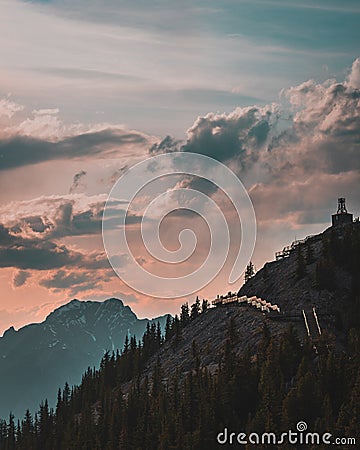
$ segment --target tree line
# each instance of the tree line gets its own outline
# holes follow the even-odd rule
[[[234,320],[230,315],[219,365],[215,371],[201,365],[197,343],[193,340],[191,354],[186,356],[192,361],[192,370],[185,374],[177,370],[169,375],[164,370],[165,361],[161,359],[159,350],[166,344],[176,353],[180,343],[187,335],[187,330],[200,315],[208,312],[208,301],[197,298],[193,305],[183,304],[180,313],[173,318],[168,316],[163,334],[158,324],[149,324],[141,340],[127,337],[122,351],[104,353],[99,369],[88,368],[79,386],[70,387],[67,383],[58,393],[56,408],[52,410],[45,399],[34,417],[27,410],[22,421],[16,421],[11,413],[8,420],[0,421],[0,450],[175,450],[179,449],[196,450],[219,448],[215,437],[226,427],[235,431],[280,433],[289,429],[296,430],[297,421],[306,421],[309,431],[321,433],[329,432],[336,436],[360,437],[360,326],[359,269],[360,241],[358,232],[354,234],[350,230],[340,238],[335,234],[326,238],[318,264],[322,264],[322,270],[333,265],[347,270],[352,279],[349,294],[350,318],[339,350],[334,336],[324,333],[314,347],[313,342],[300,340],[295,329],[291,326],[280,336],[272,336],[264,321],[261,341],[255,354],[245,351],[239,354],[238,349],[240,339]],[[143,369],[153,360],[152,372],[146,375]],[[314,257],[308,249],[305,261]],[[263,449],[273,447],[259,444],[256,448]],[[320,284],[319,289],[327,288]]]
[[[248,432],[272,432],[280,434],[283,430],[294,429],[299,420],[305,421],[313,432],[330,432],[338,436],[358,437],[360,418],[360,328],[348,330],[346,352],[334,354],[329,337],[323,336],[315,351],[310,342],[302,343],[291,326],[279,339],[271,336],[265,324],[263,329],[262,340],[256,356],[246,352],[239,357],[236,352],[237,332],[230,318],[221,361],[215,374],[200,365],[196,342],[192,346],[193,370],[185,375],[175,371],[170,378],[164,378],[161,359],[157,358],[151,376],[140,377],[145,358],[153,357],[161,344],[156,326],[149,327],[140,344],[131,338],[121,353],[105,353],[98,370],[88,369],[79,385],[71,388],[67,385],[59,391],[55,411],[49,408],[47,401],[43,402],[34,418],[27,410],[23,421],[15,423],[13,416],[0,423],[0,450],[45,450],[80,450],[151,449],[156,450],[217,448],[216,435],[225,428]],[[175,333],[170,339],[175,344]],[[187,323],[181,331],[186,332]],[[171,327],[176,323],[174,318]]]

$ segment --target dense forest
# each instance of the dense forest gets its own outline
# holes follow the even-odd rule
[[[342,269],[352,278],[348,294],[349,316],[345,323],[345,339],[340,349],[336,344],[336,336],[325,332],[316,342],[300,339],[294,327],[289,325],[280,337],[272,335],[264,320],[261,343],[256,354],[244,351],[240,357],[235,350],[238,341],[236,329],[230,315],[219,366],[215,372],[201,366],[196,341],[192,341],[192,351],[187,357],[193,361],[193,369],[185,374],[176,371],[169,377],[164,376],[159,349],[166,344],[176,353],[179,343],[186,338],[187,328],[208,312],[209,302],[197,299],[192,306],[183,305],[179,315],[168,319],[164,333],[154,324],[148,326],[141,341],[127,339],[123,349],[115,353],[105,352],[98,370],[88,368],[80,385],[72,387],[66,384],[59,392],[55,410],[50,409],[45,399],[34,417],[27,411],[22,421],[16,421],[11,414],[8,420],[0,422],[0,450],[107,450],[124,449],[135,450],[206,449],[221,448],[216,439],[217,434],[226,428],[238,432],[271,432],[280,434],[284,430],[295,429],[300,420],[306,422],[309,430],[320,433],[328,432],[334,436],[360,438],[360,285],[359,278],[360,238],[358,225],[343,233],[331,233],[324,237],[322,253],[316,264],[316,278],[312,281],[318,289],[334,290],[334,271]],[[312,257],[304,247],[304,257],[299,263],[299,276],[303,276],[302,264],[307,264]],[[151,359],[155,361],[150,377],[143,370]],[[279,448],[258,444],[249,448]],[[322,448],[319,444],[303,448]],[[283,445],[283,449],[296,447]]]

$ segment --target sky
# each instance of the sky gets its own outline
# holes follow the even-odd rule
[[[50,311],[73,298],[96,300],[119,296],[141,317],[152,317],[169,312],[175,314],[186,299],[192,302],[195,295],[178,299],[142,294],[126,285],[110,267],[101,234],[104,205],[115,182],[135,164],[155,155],[165,155],[176,151],[209,156],[226,165],[239,177],[253,202],[258,233],[252,259],[258,269],[286,244],[328,228],[338,197],[346,197],[348,210],[359,216],[360,68],[360,7],[357,1],[208,0],[178,1],[71,0],[38,1],[0,0],[0,334],[13,324],[15,328],[43,320]],[[199,295],[210,299],[242,284],[228,285],[228,273],[240,243],[240,226],[224,193],[208,184],[181,175],[146,190],[133,208],[126,226],[138,264],[163,276],[190,273],[205,260],[211,242],[205,222],[199,215],[181,210],[167,216],[160,228],[163,245],[173,251],[179,248],[179,233],[185,228],[193,229],[198,238],[197,252],[180,267],[152,261],[140,241],[140,220],[146,201],[165,192],[143,229],[154,230],[154,219],[169,206],[182,205],[177,188],[198,189],[209,199],[221,205],[232,236],[228,263],[215,279],[199,291]],[[120,248],[117,261],[123,274],[131,273],[130,259]],[[130,198],[118,198],[111,205],[115,215],[123,215]],[[199,199],[187,198],[185,205],[202,204],[204,214],[214,215]]]

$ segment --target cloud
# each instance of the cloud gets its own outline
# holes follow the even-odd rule
[[[15,102],[14,102],[8,98],[6,98],[0,100],[0,118],[2,117],[6,117],[10,119],[18,112],[22,111],[25,107],[21,105]]]
[[[60,110],[57,108],[44,108],[46,109],[42,108],[44,109],[33,110],[33,114],[37,116],[52,115],[56,115],[58,114]]]
[[[85,175],[86,177],[87,172],[83,170],[81,170],[81,171],[75,174],[73,179],[73,183],[71,187],[70,188],[69,193],[73,193],[74,192],[78,189],[81,184],[81,180]]]
[[[348,87],[355,89],[360,89],[360,58],[357,58],[354,62],[352,66],[351,70],[348,76],[347,81],[346,83]]]
[[[13,235],[21,236],[22,238],[45,239],[57,239],[68,236],[73,236],[99,234],[101,230],[102,213],[105,201],[95,201],[93,204],[91,198],[77,194],[66,197],[58,197],[48,198],[44,197],[26,202],[15,202],[0,209],[4,213],[2,214],[3,226],[8,228]],[[6,213],[10,208],[18,208],[18,212]],[[27,215],[26,212],[33,209],[34,215]],[[85,202],[82,206],[78,203]]]
[[[286,94],[295,112],[290,129],[281,137],[281,141],[271,147],[272,154],[283,154],[282,161],[286,157],[290,164],[302,166],[308,172],[320,171],[334,174],[360,169],[360,161],[359,155],[360,147],[360,90],[353,87],[346,82],[340,83],[330,79],[321,84],[311,80],[298,86],[289,89]],[[357,60],[353,64],[352,73],[356,72]]]
[[[154,145],[150,147],[149,152],[150,154],[167,153],[177,151],[179,151],[179,145],[181,141],[175,139],[168,135],[158,143],[152,144]]]
[[[256,151],[263,147],[266,143],[270,133],[271,122],[276,112],[274,106],[268,106],[263,108],[255,107],[237,108],[229,114],[222,114],[210,113],[203,117],[199,117],[187,132],[188,137],[187,141],[181,148],[182,151],[198,153],[206,155],[225,162],[235,158],[245,167],[254,161],[257,157]]]
[[[62,267],[81,267],[85,269],[94,269],[109,268],[109,264],[105,254],[102,252],[91,252],[87,254],[74,250],[50,240],[31,238],[25,238],[19,233],[15,233],[0,224],[0,267],[14,267],[23,270],[28,270],[32,269],[39,270],[49,270]]]
[[[260,182],[275,180],[286,169],[293,168],[302,169],[302,174],[322,170],[331,173],[339,173],[360,168],[359,148],[360,128],[360,90],[354,87],[355,81],[339,83],[334,80],[328,80],[323,83],[316,83],[313,79],[284,91],[284,98],[290,102],[290,109],[286,109],[283,105],[269,105],[261,108],[255,107],[238,108],[228,114],[209,113],[203,117],[199,117],[188,131],[187,142],[181,146],[181,151],[201,153],[232,165],[240,173],[248,175],[253,170]],[[360,66],[356,59],[348,79],[355,80]]]
[[[147,140],[144,134],[129,131],[108,128],[103,130],[79,134],[74,136],[66,137],[56,142],[20,135],[0,140],[0,170],[5,170],[48,161],[78,159],[88,157],[116,157],[119,153],[120,147],[135,144],[145,144]]]
[[[31,273],[39,285],[50,290],[54,293],[64,292],[68,296],[72,296],[80,292],[102,290],[104,285],[117,278],[112,269],[102,246],[97,250],[92,250],[94,239],[88,240],[87,236],[96,236],[100,241],[103,210],[105,203],[100,196],[88,197],[83,194],[70,194],[65,198],[54,196],[25,202],[21,202],[10,209],[18,212],[6,217],[6,212],[9,208],[5,207],[3,218],[6,223],[0,224],[0,268],[14,268],[18,270],[14,273],[12,283],[13,287],[19,287],[25,284]],[[123,209],[124,202],[113,200],[111,204],[111,216],[108,226],[118,226],[117,215],[126,213]],[[125,268],[128,262],[127,256],[119,254],[115,260],[118,267]],[[136,216],[130,216],[129,225],[138,223],[141,218]],[[38,214],[27,216],[22,215],[26,209]],[[83,240],[73,240],[77,236],[81,236]],[[73,246],[68,242],[76,242]]]
[[[310,80],[281,92],[282,97],[290,103],[290,109],[283,104],[272,104],[261,108],[256,106],[236,109],[228,114],[209,113],[197,119],[187,132],[187,142],[181,146],[181,151],[186,151],[204,154],[225,162],[238,162],[238,169],[250,169],[256,163],[265,179],[267,174],[272,173],[277,177],[282,168],[287,162],[290,166],[299,165],[305,169],[324,170],[330,173],[338,173],[359,168],[360,160],[358,156],[360,132],[360,91],[357,83],[360,78],[360,59],[356,59],[346,80],[341,83],[331,80],[320,83]]]
[[[16,287],[20,287],[24,285],[29,277],[31,277],[31,274],[28,272],[21,270],[20,270],[14,274],[12,282],[13,282],[13,287],[18,288]]]
[[[183,177],[180,182],[176,185],[175,189],[192,189],[198,192],[204,193],[208,195],[211,195],[217,191],[218,187],[214,184],[204,178],[193,176],[188,175]]]
[[[5,129],[5,132],[16,135],[29,136],[40,139],[56,139],[66,133],[66,128],[62,121],[58,117],[59,109],[42,109],[40,110],[33,110],[31,116],[16,124]]]
[[[316,198],[317,202],[331,208],[334,201],[339,195],[357,198],[356,188],[360,175],[360,95],[359,84],[360,76],[360,58],[354,62],[347,78],[342,82],[331,79],[321,83],[311,80],[282,91],[279,103],[260,107],[254,106],[236,109],[228,114],[209,113],[197,119],[187,132],[187,141],[181,145],[168,137],[163,140],[164,144],[156,146],[150,152],[165,152],[178,148],[182,151],[204,154],[225,163],[235,171],[248,189],[253,200],[259,222],[266,221],[276,216],[292,225],[311,222],[310,216],[316,206],[312,200]],[[189,178],[181,182],[181,187],[191,187],[204,186],[202,190],[211,195],[216,191],[199,180]],[[329,208],[316,216],[323,222],[328,221]]]
[[[51,276],[42,279],[39,283],[42,286],[55,292],[61,292],[65,290],[69,291],[69,296],[75,295],[80,292],[94,290],[101,287],[105,282],[110,281],[114,276],[112,272],[102,271],[96,271],[96,272],[84,270],[71,270],[61,269],[51,274]]]
[[[101,196],[88,197],[83,194],[70,194],[64,197],[55,196],[36,199],[15,203],[11,206],[4,207],[2,218],[6,223],[0,224],[0,268],[13,268],[18,270],[14,272],[12,283],[13,287],[19,287],[24,285],[31,274],[38,285],[50,290],[54,293],[61,293],[69,297],[81,292],[101,290],[103,285],[117,278],[110,265],[102,246],[97,250],[93,250],[94,239],[88,240],[87,236],[96,236],[100,243],[102,217],[105,202]],[[114,217],[123,212],[123,202],[112,201],[111,207]],[[119,266],[125,267],[128,261],[120,254],[117,262]],[[23,215],[26,210],[33,211],[34,215]],[[77,236],[81,236],[83,240],[73,240]]]
[[[301,21],[287,2],[246,2],[242,6],[233,2],[212,2],[207,7],[199,6],[198,2],[124,3],[91,1],[91,9],[82,1],[12,2],[3,2],[0,21],[4,37],[2,60],[3,89],[20,93],[35,102],[41,97],[60,107],[62,112],[72,117],[94,121],[99,111],[104,112],[107,117],[122,117],[128,122],[140,127],[145,123],[147,128],[173,132],[182,133],[189,116],[212,110],[228,110],[238,104],[252,104],[256,96],[261,103],[273,97],[282,85],[308,76],[310,70],[321,76],[322,66],[328,64],[330,72],[338,72],[343,61],[358,50],[356,35],[358,16],[342,3],[340,12],[306,11],[300,5]],[[238,86],[250,99],[241,100],[231,92]],[[334,27],[340,31],[334,34]]]
[[[92,196],[77,193],[63,196],[43,196],[28,201],[12,202],[0,207],[0,215],[2,219],[0,226],[0,246],[12,245],[17,240],[21,239],[28,244],[38,242],[42,246],[41,242],[58,242],[65,238],[71,238],[80,237],[84,238],[101,236],[104,210],[107,199],[107,194]],[[128,202],[114,199],[107,203],[107,218],[104,222],[108,229],[116,229],[119,225],[119,219],[125,215]],[[137,225],[143,218],[135,212],[128,211],[126,221],[126,226]]]
[[[28,216],[26,217],[22,217],[20,221],[12,226],[12,231],[19,232],[27,230],[34,233],[43,233],[51,228],[51,224],[44,218],[40,216]]]
[[[358,136],[359,131],[359,124],[360,118],[359,107],[360,91],[351,87],[347,87],[345,83],[337,83],[330,80],[322,84],[318,84],[311,80],[288,90],[286,94],[294,108],[298,109],[293,120],[293,130],[300,139],[305,137],[330,138]]]

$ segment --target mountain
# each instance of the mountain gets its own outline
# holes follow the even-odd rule
[[[0,417],[8,417],[10,410],[16,415],[22,416],[25,409],[35,410],[44,396],[49,398],[50,404],[54,403],[58,387],[63,387],[66,381],[71,385],[80,382],[82,373],[90,366],[97,367],[105,351],[110,350],[122,349],[126,335],[141,338],[147,326],[148,319],[138,319],[129,306],[125,306],[121,300],[112,298],[102,302],[73,300],[50,313],[44,322],[25,326],[17,331],[11,326],[0,339]],[[149,322],[159,321],[163,330],[167,316],[161,316]]]
[[[121,355],[112,356],[107,353],[103,356],[98,370],[89,369],[84,374],[81,384],[70,391],[64,388],[58,398],[55,411],[51,411],[45,400],[41,405],[36,422],[27,414],[18,431],[12,416],[7,422],[0,420],[0,450],[33,450],[41,448],[64,450],[83,448],[91,450],[107,449],[148,450],[171,449],[178,450],[227,448],[237,444],[238,435],[244,445],[240,448],[315,448],[314,435],[331,437],[325,444],[332,443],[337,436],[347,441],[343,448],[354,448],[359,441],[360,407],[360,222],[340,227],[332,227],[321,234],[294,244],[282,259],[268,263],[235,294],[224,295],[217,307],[209,308],[209,302],[196,300],[190,308],[184,303],[178,316],[167,319],[163,338],[154,327],[147,327],[140,345],[133,339]],[[293,437],[302,429],[311,434],[303,433],[304,445],[286,440],[290,430]],[[285,444],[277,446],[277,438]],[[320,333],[316,321],[320,323]]]

